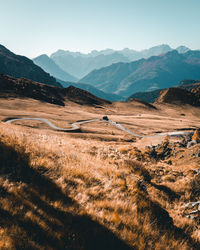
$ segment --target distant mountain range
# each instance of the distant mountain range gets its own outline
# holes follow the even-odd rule
[[[80,79],[80,78],[84,76],[90,72],[95,69],[98,69],[112,64],[118,62],[129,62],[128,58],[117,52],[116,52],[109,54],[103,55],[105,54],[100,54],[96,56],[92,56],[86,55],[79,53],[79,54],[67,51],[59,50],[51,55],[51,59],[53,59],[56,64],[65,71],[68,72],[76,77]]]
[[[33,61],[23,56],[17,55],[13,53],[5,47],[1,45],[0,46],[0,73],[6,74],[14,77],[19,78],[23,77],[26,78],[42,83],[55,86],[61,86],[61,84],[57,82],[55,78],[51,76],[42,69],[33,63]]]
[[[14,77],[19,78],[23,77],[31,80],[50,85],[62,87],[67,88],[70,86],[72,86],[86,90],[90,92],[100,98],[106,99],[112,101],[116,101],[123,100],[123,97],[110,93],[104,93],[103,91],[99,90],[94,87],[89,85],[90,84],[75,83],[76,80],[77,79],[65,72],[56,65],[52,59],[45,55],[39,57],[34,59],[35,63],[31,60],[23,56],[20,56],[13,53],[6,48],[0,44],[0,73],[7,74]]]
[[[63,71],[67,72],[72,75],[79,79],[82,78],[93,70],[108,66],[114,63],[123,62],[130,62],[138,60],[144,58],[148,58],[152,56],[156,56],[174,50],[168,45],[162,44],[164,45],[155,46],[149,49],[138,51],[126,48],[125,49],[116,51],[117,50],[108,49],[99,51],[95,50],[87,54],[85,54],[78,52],[72,52],[63,50],[59,50],[51,55],[50,57]],[[190,49],[184,46],[179,46],[176,50],[180,53],[185,53]],[[40,66],[46,67],[47,66],[37,60]],[[47,70],[47,72],[54,74]],[[63,80],[63,78],[57,77]]]
[[[115,63],[109,66],[94,70],[77,82],[73,82],[77,79],[66,72],[51,59],[46,54],[34,59],[35,63],[39,64],[43,69],[33,63],[33,61],[23,56],[16,55],[0,44],[0,73],[6,74],[21,79],[18,81],[22,82],[24,78],[37,82],[54,86],[68,88],[72,86],[76,89],[82,88],[84,91],[72,92],[75,94],[79,92],[81,100],[81,94],[90,92],[98,98],[113,101],[121,101],[128,97],[142,99],[152,103],[158,97],[163,89],[169,88],[178,85],[182,79],[200,79],[200,51],[193,51],[183,46],[178,47],[176,50],[172,50],[168,45],[157,46],[147,50],[140,51],[140,55],[148,58],[130,62],[126,62]],[[101,51],[93,51],[87,55],[76,52],[64,52],[70,56],[79,60],[80,57],[92,60],[92,59],[102,58],[102,63],[105,58],[124,58],[124,60],[136,58],[137,51],[126,49],[117,52],[110,49]],[[185,89],[193,93],[197,96],[200,89],[199,83],[194,80],[181,81],[180,88]],[[159,53],[159,56],[148,56]],[[29,86],[35,86],[37,90],[37,84],[33,84]],[[28,80],[24,81],[23,88]],[[196,84],[196,90],[194,90],[194,84]],[[69,81],[65,79],[73,79]],[[77,100],[78,95],[75,95]]]
[[[74,82],[78,80],[77,78],[71,75],[63,70],[50,58],[46,55],[44,54],[40,56],[33,59],[33,62],[47,72],[56,78],[61,79],[63,81],[70,81]]]
[[[113,93],[122,96],[129,97],[131,93],[142,92],[171,87],[177,85],[181,80],[186,79],[200,79],[200,51],[188,51],[184,54],[180,54],[177,50],[173,50],[159,56],[153,56],[147,59],[143,59],[129,63],[118,63],[93,71],[79,81],[82,83],[87,83],[105,92]]]

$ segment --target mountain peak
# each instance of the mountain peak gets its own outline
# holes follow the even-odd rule
[[[45,59],[49,58],[48,55],[44,54],[43,54],[39,55],[39,56],[34,58],[33,60],[40,58],[45,58]]]
[[[167,58],[171,60],[172,58],[176,58],[177,59],[182,57],[182,55],[176,50],[173,50],[169,51],[160,55],[161,56],[165,56],[163,57]]]
[[[77,80],[77,78],[76,78],[60,68],[54,61],[45,54],[43,54],[33,59],[34,63],[53,76],[58,79],[65,81],[72,81],[72,82]]]
[[[188,47],[182,45],[176,48],[176,49],[179,53],[183,54],[181,53],[185,53],[190,50]]]

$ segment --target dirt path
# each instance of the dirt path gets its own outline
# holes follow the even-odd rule
[[[61,128],[56,126],[48,120],[43,118],[16,118],[14,119],[10,119],[6,121],[6,123],[10,123],[21,120],[35,120],[43,122],[47,124],[52,128],[56,130],[67,132],[72,132],[72,131],[76,132],[80,131],[80,125],[87,123],[94,122],[105,122],[110,124],[123,131],[136,137],[144,138],[157,137],[162,137],[167,135],[171,137],[183,137],[184,135],[193,134],[193,132],[178,131],[164,133],[160,133],[155,135],[150,135],[146,136],[137,134],[125,128],[120,124],[116,122],[110,120],[104,119],[92,119],[78,122],[72,123],[72,127],[70,128]]]

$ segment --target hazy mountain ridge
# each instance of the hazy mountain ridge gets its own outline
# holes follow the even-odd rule
[[[59,79],[56,80],[60,83],[61,83],[64,88],[66,88],[70,86],[74,86],[74,87],[82,89],[88,91],[92,94],[102,99],[105,99],[111,101],[120,101],[124,100],[124,98],[118,95],[117,95],[110,93],[106,93],[88,84],[78,83],[73,82],[63,81]]]
[[[0,46],[0,73],[7,74],[17,78],[23,77],[26,78],[42,83],[55,86],[62,86],[58,83],[57,83],[55,78],[51,76],[38,66],[33,63],[33,61],[24,56],[17,55],[13,53],[5,47],[1,45]]]
[[[63,53],[54,53],[50,56],[51,60],[52,58],[56,64],[65,71],[69,72],[71,74],[80,79],[82,77],[92,71],[92,70],[101,68],[112,64],[118,62],[126,62],[130,61],[123,55],[117,52],[115,52],[111,54],[106,55],[100,54],[96,56],[86,56],[80,53],[76,52],[75,54],[72,52],[67,52],[63,51]]]
[[[75,77],[71,75],[63,70],[50,58],[45,54],[42,55],[37,57],[33,59],[33,62],[47,72],[56,78],[58,78],[64,81],[75,81],[79,80]]]
[[[120,50],[107,49],[99,51],[95,50],[91,51],[90,53],[86,54],[79,52],[74,52],[62,50],[59,50],[51,55],[50,58],[53,59],[56,64],[65,71],[75,76],[80,79],[86,75],[93,70],[108,66],[114,63],[123,62],[129,62],[138,60],[144,58],[148,58],[152,56],[156,56],[173,50],[169,45],[163,44],[161,45],[155,46],[151,48],[138,51],[131,49],[127,48]],[[180,53],[184,53],[190,49],[184,46],[179,46],[176,50]]]
[[[183,79],[200,79],[200,51],[189,51],[183,54],[180,54],[175,50],[166,53],[159,56],[154,56],[147,59],[142,59],[134,62],[128,63],[117,63],[99,70],[95,70],[80,80],[80,82],[89,83],[103,91],[107,92],[111,92],[120,95],[129,97],[131,93],[142,92],[154,90],[162,88],[168,88],[176,85]]]

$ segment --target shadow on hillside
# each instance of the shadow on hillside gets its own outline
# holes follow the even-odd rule
[[[168,187],[163,185],[160,185],[153,183],[150,184],[160,191],[164,192],[168,197],[170,201],[174,201],[176,199],[180,198],[180,195],[178,194]]]
[[[80,249],[97,250],[124,250],[132,249],[110,231],[98,223],[94,221],[88,216],[78,215],[80,209],[77,203],[63,193],[61,189],[53,182],[49,178],[45,177],[45,169],[41,167],[36,170],[29,166],[29,157],[21,152],[19,153],[11,147],[0,142],[0,215],[1,227],[6,231],[6,235],[10,237],[16,249],[61,249],[76,250]]]
[[[148,197],[144,191],[140,191],[137,196],[137,211],[139,222],[140,220],[140,225],[145,228],[146,224],[149,223],[152,225],[152,228],[159,229],[160,233],[160,237],[164,234],[166,237],[167,235],[169,239],[173,237],[175,239],[180,241],[181,242],[187,242],[189,248],[187,249],[200,249],[200,244],[193,239],[191,238],[190,234],[183,229],[176,226],[173,221],[168,212],[168,211],[161,207],[159,203],[155,201],[152,201],[149,196]],[[144,231],[142,227],[141,231],[144,236],[144,238],[148,238],[149,236],[145,234],[145,229]]]

